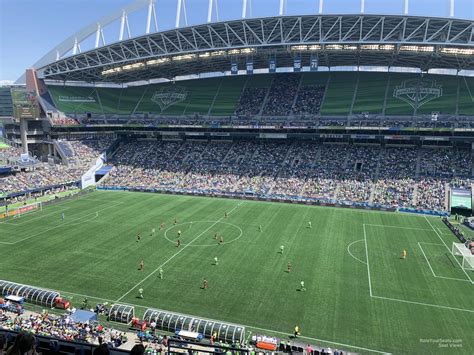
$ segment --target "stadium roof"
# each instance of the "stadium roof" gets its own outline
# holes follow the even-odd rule
[[[301,59],[302,66],[309,66],[311,58],[316,58],[319,66],[389,66],[419,68],[423,70],[438,69],[474,70],[474,21],[450,18],[433,18],[393,15],[366,15],[324,15],[284,16],[226,21],[173,29],[128,39],[62,58],[38,68],[43,78],[57,80],[99,82],[126,82],[156,78],[171,78],[183,75],[229,71],[232,63],[237,63],[240,70],[245,68],[246,62],[252,61],[254,69],[268,68],[270,58],[274,59],[278,67],[292,67],[295,58]]]

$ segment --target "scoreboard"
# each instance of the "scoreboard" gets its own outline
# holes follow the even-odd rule
[[[27,118],[32,119],[39,117],[39,106],[37,98],[35,92],[27,91],[27,88],[12,88],[12,97],[14,112],[14,117],[17,119]]]

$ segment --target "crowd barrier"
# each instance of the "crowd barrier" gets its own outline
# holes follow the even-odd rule
[[[436,211],[428,210],[419,210],[412,208],[399,208],[398,210],[399,212],[403,212],[419,214],[427,215],[431,216],[444,217],[449,216],[449,213],[447,212]]]

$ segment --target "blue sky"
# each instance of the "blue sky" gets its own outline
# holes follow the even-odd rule
[[[6,80],[16,80],[23,72],[57,44],[85,26],[116,9],[133,2],[133,0],[0,0],[0,82]],[[449,0],[410,0],[409,11],[411,15],[448,17],[449,12]],[[176,0],[156,0],[158,23],[159,29],[167,29],[174,26],[176,10]],[[403,0],[365,0],[366,13],[378,13],[401,14],[403,10]],[[324,13],[358,13],[360,9],[360,0],[324,0]],[[206,22],[208,0],[186,0],[189,25]],[[319,0],[287,0],[287,15],[317,13]],[[252,5],[252,17],[277,15],[279,0],[248,0]],[[218,0],[220,20],[225,20],[241,17],[242,0]],[[456,0],[455,16],[474,20],[474,0]],[[132,36],[143,34],[145,30],[146,9],[129,16]],[[111,25],[105,33],[107,43],[117,41],[119,23]],[[87,43],[90,47],[94,41],[92,37]]]

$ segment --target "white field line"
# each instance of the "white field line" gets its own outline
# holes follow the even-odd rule
[[[372,298],[372,289],[370,271],[369,260],[367,243],[366,230],[366,226],[367,225],[363,224],[364,237],[366,253],[366,261],[368,277],[369,287],[369,293]]]
[[[21,220],[26,218],[21,218],[22,216],[21,214],[20,217],[17,217],[18,219],[14,219],[14,217],[9,217],[7,218],[16,220],[20,219],[20,223],[4,222],[0,222],[0,224],[5,224],[15,226],[21,226],[29,223],[32,221],[43,219],[43,218],[54,214],[58,214],[60,212],[56,211],[52,211],[48,213],[42,213],[38,216],[36,217],[28,218],[25,220]],[[68,210],[72,208],[70,207],[65,206],[61,208],[63,209],[61,210]],[[42,211],[34,211],[37,212],[37,213]]]
[[[373,298],[383,299],[393,301],[411,304],[433,307],[442,309],[446,309],[460,311],[474,313],[474,310],[445,306],[433,304],[423,303],[421,302],[409,301],[401,299],[398,299],[380,296],[370,296]]]
[[[419,241],[418,243],[419,247],[428,264],[429,267],[434,277],[436,277],[436,274],[435,274],[429,261]]]
[[[437,278],[439,278],[451,280],[466,282],[470,282],[470,280],[464,279],[454,278],[442,276],[436,275]]]
[[[464,279],[454,278],[450,277],[440,276],[435,274],[427,257],[421,245],[422,244],[428,244],[432,245],[443,246],[442,244],[436,244],[430,243],[418,242],[418,244],[429,266],[432,272],[434,277],[439,278],[453,280],[466,282],[470,282],[470,280]]]
[[[114,302],[120,301],[134,290],[153,275],[160,269],[180,254],[189,246],[200,237],[221,221],[226,216],[222,216],[210,226],[194,238],[187,244],[174,254],[168,259],[160,265],[148,275],[140,281],[120,297]],[[228,214],[229,215],[238,207],[244,202],[242,201],[229,211]]]
[[[306,219],[309,212],[309,210],[308,208],[306,212],[303,216],[303,220],[299,225],[299,226],[293,236],[293,238],[297,237],[301,229],[304,224],[304,222]],[[288,254],[290,249],[291,251],[291,246],[294,244],[292,243],[291,242],[288,248]],[[276,215],[278,212],[274,214]]]
[[[380,296],[376,296],[372,294],[371,285],[370,274],[369,261],[367,247],[367,240],[366,235],[365,224],[363,224],[364,232],[364,238],[366,246],[367,264],[369,283],[370,297],[373,298],[381,299],[399,302],[410,304],[414,304],[419,305],[431,307],[443,309],[447,309],[452,310],[474,313],[474,310],[465,309],[439,305],[413,301]]]
[[[67,210],[73,208],[64,205],[71,202],[83,201],[102,202],[107,204],[112,203],[116,205],[121,204],[125,204],[125,202],[115,201],[111,202],[100,200],[86,198],[90,195],[86,194],[79,196],[74,196],[69,199],[64,201],[60,201],[59,203],[51,205],[52,206],[45,206],[49,209],[58,207],[59,210],[64,209],[62,210]],[[0,221],[0,224],[4,224],[16,226],[21,226],[30,223],[31,221],[35,221],[59,212],[57,211],[53,211],[48,213],[43,214],[43,213],[39,216],[35,218],[29,218],[25,220],[20,223],[12,223],[8,221],[4,222]],[[44,203],[53,201],[52,200],[48,201],[41,202]],[[34,212],[40,212],[39,210]],[[11,220],[14,217],[10,217]]]
[[[108,206],[94,212],[78,218],[65,222],[53,227],[49,228],[37,233],[16,241],[14,242],[0,242],[0,244],[10,245],[14,245],[23,241],[28,240],[32,238],[52,230],[68,225],[72,225],[76,222],[82,220],[87,217],[96,215],[96,212],[100,212],[113,207],[116,207],[116,204],[112,205],[108,203]]]
[[[445,246],[442,244],[438,243],[424,242],[419,242],[422,244],[426,244],[440,246]]]
[[[425,218],[427,222],[428,222],[432,229],[445,246],[449,252],[450,253],[451,253],[451,249],[447,246],[445,242],[438,232],[436,230],[429,220],[425,215]],[[468,274],[464,269],[457,259],[458,258],[453,258],[470,281],[472,285],[474,282]]]
[[[370,224],[364,224],[367,226],[376,227],[391,228],[402,229],[411,230],[428,231],[432,231],[431,229],[421,228],[410,227],[392,226],[388,225]]]
[[[352,257],[356,260],[364,264],[364,265],[368,264],[366,262],[356,257],[351,253],[350,248],[352,245],[358,242],[364,241],[364,239],[362,239],[354,241],[347,246],[347,250],[351,257]]]

